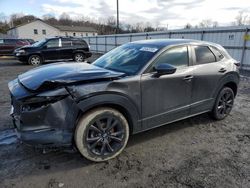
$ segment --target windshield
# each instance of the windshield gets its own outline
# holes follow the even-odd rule
[[[42,39],[44,40],[41,40],[37,42],[36,42],[33,44],[31,45],[35,47],[40,47],[42,45],[46,42],[46,39]]]
[[[159,47],[157,46],[150,45],[144,44],[137,44],[129,43],[131,44],[126,44],[121,46],[114,49],[102,56],[93,63],[94,65],[107,69],[111,70],[125,73],[128,75],[133,75],[135,74],[142,69],[151,58],[159,51]]]

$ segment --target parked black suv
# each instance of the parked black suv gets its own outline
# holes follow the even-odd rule
[[[22,62],[27,62],[32,65],[39,65],[43,63],[44,62],[54,61],[69,60],[74,60],[77,62],[83,62],[84,60],[92,55],[89,51],[89,47],[85,40],[81,39],[82,38],[64,37],[54,37],[52,38],[47,38],[35,43],[32,45],[23,47],[16,49],[14,53],[17,58]]]

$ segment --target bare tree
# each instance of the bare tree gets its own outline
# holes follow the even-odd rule
[[[72,25],[72,21],[69,14],[68,14],[64,12],[64,13],[61,14],[59,18],[59,24],[62,25]]]
[[[5,21],[0,21],[0,33],[7,33],[8,28],[9,30],[9,24],[8,26],[7,20],[3,20]]]
[[[143,25],[145,26],[144,31],[145,32],[152,32],[156,30],[157,29],[153,28],[150,22],[147,22]]]
[[[218,28],[219,24],[217,21],[213,21],[213,23],[212,27],[216,28],[217,26]]]
[[[218,22],[216,21],[214,21],[210,19],[205,19],[207,20],[202,20],[198,25],[199,28],[205,28],[214,27],[218,27]]]
[[[107,22],[106,22],[108,26],[115,27],[116,27],[116,20],[114,16],[109,17],[107,18]]]
[[[58,21],[53,15],[49,14],[46,14],[42,16],[43,20],[49,24],[54,25],[58,25],[59,24]]]
[[[192,27],[193,26],[189,23],[187,23],[184,27],[184,29],[191,29]]]
[[[17,14],[13,14],[10,16],[10,20],[9,23],[10,27],[12,27],[26,23],[30,22],[36,19],[36,17],[32,15],[24,15],[21,13],[15,13]]]
[[[240,26],[250,24],[250,19],[249,15],[247,15],[244,11],[240,11],[236,17],[235,20],[234,25]]]

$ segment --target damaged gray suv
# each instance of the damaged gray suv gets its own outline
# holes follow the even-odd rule
[[[83,156],[90,160],[99,162],[113,158],[120,154],[127,144],[129,135],[137,133],[172,122],[200,114],[208,112],[217,120],[225,118],[230,112],[233,106],[239,80],[238,63],[226,52],[224,48],[217,44],[193,40],[161,39],[163,40],[151,40],[139,41],[125,44],[103,55],[92,64],[82,63],[60,63],[42,66],[28,71],[9,83],[12,105],[11,114],[14,124],[20,137],[23,142],[32,145],[44,147],[75,146]]]

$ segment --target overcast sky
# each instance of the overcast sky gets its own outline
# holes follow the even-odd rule
[[[177,28],[182,27],[187,23],[194,25],[198,24],[201,20],[210,19],[219,22],[220,25],[227,25],[234,21],[239,11],[245,11],[246,13],[250,13],[250,0],[119,0],[120,14],[120,20],[128,23],[145,22],[149,22],[154,26],[169,26],[169,28]],[[69,14],[72,18],[80,16],[86,16],[94,18],[106,18],[112,16],[116,16],[116,0],[0,0],[0,17],[8,16],[13,13],[33,14],[34,15],[40,17],[45,14],[51,14],[57,17],[64,12]]]

